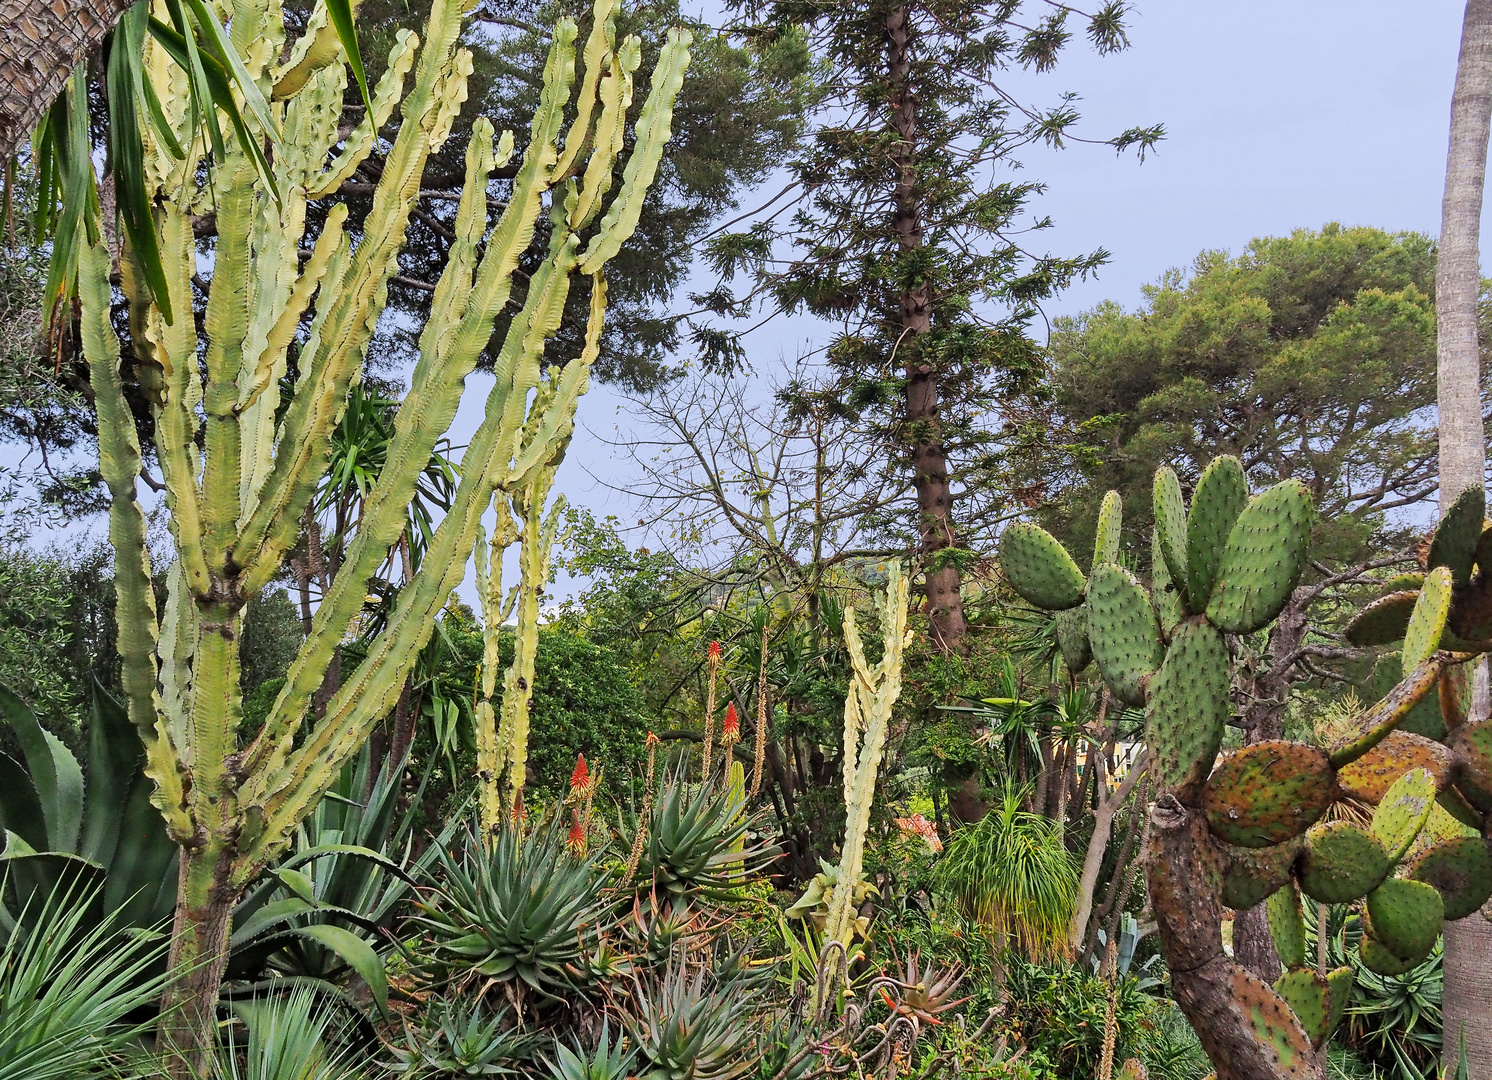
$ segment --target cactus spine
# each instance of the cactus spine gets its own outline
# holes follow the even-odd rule
[[[465,97],[471,57],[455,46],[466,4],[434,0],[423,36],[401,32],[363,123],[345,138],[337,127],[348,74],[322,5],[304,35],[285,50],[285,29],[275,0],[240,0],[231,23],[251,78],[268,88],[278,140],[270,165],[273,191],[236,144],[211,154],[185,103],[184,76],[154,42],[147,44],[146,78],[189,155],[180,161],[143,131],[168,290],[162,298],[144,284],[127,241],[121,262],[138,384],[153,408],[173,546],[165,610],[157,618],[142,514],[134,494],[142,467],[110,319],[110,259],[94,226],[80,232],[81,334],[98,408],[100,472],[109,488],[124,689],[170,834],[183,848],[172,962],[181,965],[164,1001],[180,1076],[204,1066],[225,952],[228,914],[241,889],[287,846],[297,826],[392,704],[450,591],[459,583],[494,491],[513,501],[525,528],[525,581],[540,588],[554,521],[542,517],[543,495],[572,430],[574,410],[596,355],[605,300],[603,266],[633,230],[670,132],[671,111],[689,59],[689,34],[675,30],[661,51],[619,184],[613,180],[641,49],[635,37],[616,42],[610,0],[597,0],[577,93],[576,23],[563,18],[555,28],[530,137],[508,204],[489,224],[485,182],[514,146],[482,119],[474,123],[453,241],[382,471],[364,503],[362,520],[262,729],[249,747],[236,744],[241,704],[237,647],[244,604],[282,568],[328,464],[333,432],[380,314],[428,156],[444,143]],[[464,385],[511,295],[513,274],[547,203],[552,237],[498,354],[486,414],[463,457],[459,488],[417,571],[400,589],[388,625],[308,730],[307,704],[362,605],[366,585],[398,539],[418,475],[453,419]],[[367,154],[397,106],[401,119],[356,246],[343,228],[346,210],[333,206],[305,261],[307,201],[330,194]],[[592,302],[585,351],[545,373],[544,356],[574,279],[589,278]],[[190,317],[167,322],[161,301],[190,312],[196,261],[191,219],[215,210],[218,238],[201,342]],[[288,349],[298,338],[297,379],[282,399]]]
[[[1136,579],[1111,563],[1094,566],[1082,588],[1093,657],[1114,693],[1147,709],[1147,739],[1162,793],[1151,811],[1145,864],[1150,896],[1176,995],[1224,1080],[1325,1076],[1320,1050],[1351,994],[1352,970],[1310,970],[1301,937],[1300,894],[1322,903],[1362,903],[1366,916],[1361,963],[1384,975],[1408,970],[1432,948],[1444,917],[1476,911],[1492,893],[1492,865],[1486,814],[1492,807],[1492,727],[1466,722],[1464,666],[1492,637],[1492,567],[1480,567],[1475,553],[1492,550],[1492,530],[1482,531],[1484,507],[1480,488],[1464,494],[1435,533],[1424,575],[1397,580],[1347,628],[1348,641],[1363,647],[1403,644],[1381,662],[1375,680],[1380,698],[1333,747],[1320,748],[1281,741],[1253,744],[1213,762],[1223,724],[1231,714],[1232,667],[1225,636],[1262,631],[1277,617],[1304,569],[1313,516],[1309,492],[1290,480],[1248,499],[1239,463],[1222,457],[1203,471],[1189,512],[1178,476],[1167,468],[1156,473],[1152,581],[1149,597]],[[1267,898],[1278,950],[1288,969],[1272,989],[1238,966],[1222,949],[1220,930],[1224,899],[1249,907]],[[1020,566],[1006,575],[1027,600],[1063,612],[1074,608],[1067,554],[1027,526],[1008,550]],[[1400,866],[1436,803],[1478,833],[1446,838]],[[1376,806],[1371,829],[1320,818],[1345,791]]]

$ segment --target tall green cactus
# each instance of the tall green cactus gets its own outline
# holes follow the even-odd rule
[[[1321,1048],[1351,997],[1352,971],[1312,971],[1300,943],[1301,895],[1326,903],[1362,903],[1366,918],[1360,961],[1382,975],[1408,970],[1432,949],[1444,917],[1465,917],[1492,896],[1487,813],[1492,810],[1492,722],[1469,723],[1464,712],[1464,664],[1487,648],[1492,631],[1492,567],[1479,567],[1475,552],[1492,548],[1480,490],[1464,495],[1437,531],[1425,576],[1368,607],[1347,629],[1348,640],[1363,646],[1403,642],[1379,702],[1364,712],[1350,733],[1328,748],[1281,741],[1254,744],[1216,759],[1232,706],[1233,671],[1227,637],[1264,630],[1281,612],[1305,567],[1313,514],[1308,491],[1289,480],[1249,499],[1238,462],[1220,457],[1202,474],[1189,512],[1175,474],[1165,468],[1156,475],[1154,577],[1149,598],[1132,576],[1114,566],[1094,566],[1078,599],[1056,585],[1042,589],[1062,611],[1084,604],[1094,659],[1114,692],[1146,708],[1146,737],[1160,794],[1151,811],[1146,856],[1147,884],[1175,994],[1224,1080],[1324,1077]],[[1285,974],[1270,988],[1223,952],[1220,929],[1225,901],[1247,907],[1266,899]],[[1007,576],[1026,599],[1037,599],[1023,583],[1071,581],[1071,561],[1054,539],[1027,526],[1005,557]],[[1436,799],[1470,828],[1404,862]],[[1333,801],[1347,794],[1376,806],[1371,828],[1322,819]],[[1399,728],[1433,704],[1437,689],[1445,745]]]
[[[670,134],[671,113],[689,58],[689,34],[674,30],[661,51],[619,184],[614,177],[642,48],[637,38],[615,41],[612,0],[597,0],[577,88],[576,22],[563,18],[555,29],[528,143],[507,204],[489,228],[486,181],[512,155],[513,139],[480,119],[474,124],[453,240],[386,459],[337,574],[258,736],[241,748],[238,644],[246,600],[279,573],[329,461],[332,435],[383,306],[426,161],[444,143],[465,97],[471,55],[455,47],[466,3],[434,0],[423,37],[401,31],[362,124],[348,135],[338,130],[347,68],[323,3],[289,50],[278,0],[236,0],[229,27],[251,77],[266,93],[278,132],[268,186],[236,145],[212,150],[187,102],[183,75],[153,43],[146,46],[145,78],[188,156],[178,159],[145,128],[146,160],[171,307],[190,312],[197,265],[193,218],[215,213],[217,242],[201,337],[191,319],[166,320],[126,241],[120,268],[133,342],[134,378],[151,404],[174,549],[164,610],[157,616],[143,513],[135,495],[142,464],[110,316],[110,256],[92,227],[79,239],[82,338],[97,407],[101,474],[110,491],[122,673],[129,714],[144,740],[157,804],[183,853],[172,959],[179,969],[164,1003],[180,1076],[205,1064],[233,899],[290,841],[296,828],[393,703],[451,590],[459,583],[494,491],[521,505],[562,456],[596,351],[605,307],[604,265],[632,232]],[[551,238],[498,353],[484,419],[468,444],[451,508],[436,530],[418,572],[402,586],[387,625],[314,722],[306,714],[331,657],[362,608],[366,585],[398,539],[420,471],[454,417],[464,384],[510,299],[514,273],[547,203]],[[308,253],[307,203],[331,194],[371,151],[396,106],[402,116],[357,243],[344,230],[345,206],[333,205]],[[591,279],[590,325],[583,354],[546,372],[544,357],[575,278]],[[295,384],[283,392],[290,347],[297,342]],[[535,554],[553,525],[539,528],[528,546]]]
[[[908,582],[898,564],[892,564],[885,597],[878,601],[884,647],[881,659],[873,668],[867,663],[853,608],[846,608],[844,623],[846,645],[851,661],[852,673],[844,710],[843,784],[846,813],[846,829],[839,866],[839,883],[825,926],[825,943],[838,942],[847,951],[851,943],[856,919],[851,899],[863,871],[864,845],[869,826],[877,774],[881,764],[892,708],[900,693],[903,652],[909,639],[907,629]]]

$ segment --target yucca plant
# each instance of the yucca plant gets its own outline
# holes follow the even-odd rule
[[[608,880],[598,854],[577,858],[570,850],[558,816],[524,836],[514,827],[502,828],[493,837],[470,836],[459,856],[442,850],[439,855],[439,881],[415,918],[426,939],[422,948],[435,974],[456,984],[505,984],[518,993],[525,987],[548,1000],[588,984],[589,959],[598,951],[603,933],[614,920],[615,902],[602,895]]]
[[[90,909],[97,900],[96,891],[73,889],[41,896],[20,920],[4,919],[0,952],[0,1080],[72,1080],[77,1077],[102,1076],[147,1026],[130,1018],[133,1013],[152,1002],[161,991],[162,976],[149,973],[159,966],[165,942],[159,937],[120,937],[116,923],[94,921]]]
[[[728,975],[722,979],[700,967],[691,976],[686,966],[672,966],[653,982],[636,981],[627,1022],[639,1056],[635,1074],[643,1080],[736,1080],[756,1067],[756,1016],[753,993]]]
[[[235,1004],[235,1023],[228,1024],[216,1065],[216,1080],[355,1080],[363,1074],[354,1066],[354,1056],[342,1043],[339,1018],[335,1005],[311,986],[300,985],[283,992]]]
[[[935,872],[935,887],[953,900],[961,912],[1031,960],[1057,956],[1065,945],[1067,925],[1077,898],[1078,876],[1072,857],[1064,845],[1060,823],[1022,809],[1025,789],[1008,784],[1001,794],[1000,802],[980,821],[953,832]]]
[[[646,834],[633,883],[637,892],[652,891],[675,898],[729,899],[733,891],[765,866],[776,854],[760,843],[748,840],[751,824],[742,792],[714,779],[698,784],[688,783],[680,769],[672,774],[654,801],[646,818],[624,814],[623,836],[630,838],[642,831]]]

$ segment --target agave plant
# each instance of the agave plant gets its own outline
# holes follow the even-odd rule
[[[219,1080],[354,1080],[359,1075],[345,1049],[339,1045],[339,1024],[336,1008],[312,986],[302,984],[286,992],[236,1004],[233,1012],[246,1031],[246,1038],[240,1036],[238,1023],[226,1026],[227,1038],[216,1061]]]
[[[429,1014],[429,1021],[418,1030],[408,1032],[409,1046],[395,1051],[398,1062],[395,1070],[421,1076],[477,1077],[527,1074],[526,1066],[534,1056],[538,1040],[537,1034],[518,1025],[510,1009],[502,1005],[489,1012],[481,1000],[464,1002],[444,999]]]
[[[490,838],[469,837],[461,856],[439,851],[440,881],[415,920],[426,930],[428,958],[437,970],[458,984],[476,976],[549,997],[578,989],[589,981],[590,961],[600,946],[602,933],[614,919],[614,903],[602,896],[607,880],[597,855],[577,858],[569,848],[558,816],[523,837],[516,828],[506,827]]]
[[[650,987],[639,981],[634,984],[632,1015],[628,1017],[631,1039],[637,1047],[640,1060],[635,1073],[642,1080],[733,1080],[752,1071],[757,1065],[753,995],[736,979],[712,976],[701,966],[691,978],[687,968],[673,965]]]
[[[940,1015],[968,1001],[970,997],[953,998],[964,978],[964,969],[960,965],[944,970],[920,963],[920,953],[914,950],[909,955],[898,979],[899,998],[894,999],[885,988],[881,990],[882,998],[895,1015],[906,1017],[922,1024],[941,1025]]]
[[[681,772],[676,772],[664,787],[644,822],[636,815],[625,821],[624,836],[646,833],[634,880],[638,891],[650,890],[678,898],[728,899],[749,875],[759,872],[776,854],[763,845],[748,841],[751,821],[742,791],[711,781],[697,785],[686,783]]]
[[[96,889],[71,889],[45,895],[22,913],[30,918],[4,919],[0,949],[0,1080],[66,1080],[91,1074],[140,1035],[144,1026],[129,1016],[158,997],[163,979],[149,973],[160,964],[163,941],[137,936],[121,940],[113,921],[95,922],[91,909],[97,900]]]
[[[545,1060],[553,1080],[622,1080],[627,1076],[637,1053],[636,1049],[625,1050],[620,1035],[612,1042],[609,1020],[603,1022],[600,1038],[594,1049],[588,1050],[578,1044],[572,1048],[556,1040],[554,1057]]]

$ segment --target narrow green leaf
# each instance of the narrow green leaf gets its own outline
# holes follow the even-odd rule
[[[335,953],[367,983],[382,1013],[387,1014],[388,1009],[387,996],[388,992],[386,972],[382,960],[367,940],[342,927],[329,924],[315,924],[308,926],[291,928],[286,932],[315,941]]]
[[[370,118],[373,113],[373,105],[368,89],[365,72],[356,36],[355,24],[349,0],[325,0],[326,9],[347,57],[361,92],[364,104]]]

